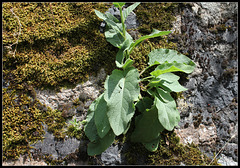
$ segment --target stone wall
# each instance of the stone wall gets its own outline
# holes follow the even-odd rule
[[[182,78],[180,82],[190,90],[183,92],[183,99],[177,99],[178,108],[181,115],[181,120],[178,127],[175,131],[183,144],[192,143],[198,144],[202,152],[212,158],[214,153],[216,154],[222,150],[218,156],[220,164],[227,165],[236,165],[238,161],[238,157],[237,153],[238,149],[238,72],[237,68],[238,63],[237,54],[237,42],[238,38],[237,23],[237,16],[238,4],[227,2],[222,3],[218,2],[207,3],[207,2],[188,3],[184,5],[180,5],[175,14],[176,20],[173,24],[173,32],[167,39],[177,44],[178,51],[190,57],[196,63],[197,67],[193,73],[188,76],[188,80]],[[73,88],[62,89],[59,91],[36,89],[36,98],[43,104],[53,109],[63,111],[63,115],[67,118],[66,123],[75,119],[80,122],[85,119],[88,108],[92,101],[98,97],[103,91],[103,83],[106,77],[106,73],[102,68],[96,76],[90,76],[88,81],[78,84]],[[52,155],[52,159],[62,159],[67,156],[69,158],[60,164],[77,165],[88,164],[88,158],[86,158],[86,142],[67,137],[60,141],[55,139],[51,132],[50,134],[45,127],[45,140],[31,145],[36,149],[31,151],[33,156],[37,153],[40,155]],[[126,163],[123,157],[121,158],[122,147],[112,145],[98,157],[100,164],[112,165],[117,164]],[[24,161],[21,156],[20,163],[9,163],[5,162],[5,165],[17,165],[21,164],[36,165],[34,161],[31,163],[28,159]],[[73,102],[78,98],[80,102],[77,106],[73,107]],[[132,23],[142,24],[135,19]],[[133,13],[133,19],[138,18]],[[45,164],[40,161],[39,164]]]

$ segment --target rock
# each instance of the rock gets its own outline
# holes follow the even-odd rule
[[[55,140],[53,134],[52,134],[47,131],[47,127],[46,125],[44,126],[45,132],[44,138],[43,142],[39,141],[36,143],[30,145],[35,149],[31,149],[32,154],[33,153],[36,151],[41,151],[41,154],[46,155],[51,155],[53,159],[62,159],[68,155],[74,152],[79,148],[80,142],[80,141],[75,138],[70,138],[63,140],[59,141]]]
[[[176,135],[178,135],[180,138],[180,142],[183,144],[193,143],[201,145],[214,145],[217,137],[217,134],[215,125],[206,126],[202,124],[200,124],[198,128],[194,128],[194,127],[195,126],[191,125],[186,128],[180,129],[175,129]]]
[[[47,163],[41,160],[35,160],[31,159],[31,161],[29,157],[21,156],[20,155],[19,159],[18,159],[14,161],[11,160],[3,161],[2,166],[47,166]]]
[[[220,159],[219,157],[218,163],[222,165],[223,166],[237,166],[238,164],[238,162],[236,162],[230,157],[228,157],[223,154],[221,154]]]
[[[101,160],[103,164],[108,165],[112,165],[121,164],[121,160],[120,153],[118,147],[118,145],[113,146],[112,144],[110,147],[101,154]]]
[[[67,156],[67,155],[75,152],[77,148],[78,150],[80,143],[80,141],[75,138],[69,138],[63,141],[58,141],[56,144],[55,149],[58,153],[58,158],[63,158]]]

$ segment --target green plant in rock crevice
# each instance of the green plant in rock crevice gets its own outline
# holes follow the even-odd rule
[[[176,107],[176,104],[170,93],[173,92],[181,92],[187,90],[177,82],[181,78],[172,72],[180,72],[189,73],[193,72],[195,65],[192,60],[174,50],[160,48],[152,51],[148,54],[149,59],[148,66],[139,73],[137,69],[133,65],[134,60],[129,57],[134,48],[147,39],[167,35],[172,31],[161,31],[154,29],[152,33],[141,37],[134,41],[125,28],[125,21],[127,17],[140,3],[135,3],[124,10],[122,8],[126,3],[113,3],[115,7],[119,8],[121,17],[121,22],[109,13],[104,14],[95,10],[96,15],[107,23],[107,28],[105,32],[105,36],[107,41],[119,49],[116,55],[116,65],[118,69],[113,70],[111,75],[107,76],[104,86],[105,90],[89,107],[87,118],[87,123],[84,129],[86,135],[90,140],[87,151],[90,156],[101,154],[104,151],[114,142],[115,137],[122,134],[126,134],[130,126],[131,121],[135,118],[135,127],[131,137],[132,142],[140,142],[150,151],[156,151],[161,138],[161,132],[164,130],[172,131],[180,120],[180,115]],[[133,118],[136,109],[141,113]],[[144,85],[140,90],[140,85]],[[149,72],[149,76],[145,75]],[[148,96],[143,97],[144,94]]]

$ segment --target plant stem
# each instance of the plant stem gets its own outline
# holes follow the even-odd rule
[[[157,64],[152,64],[154,65],[151,65],[146,68],[141,72],[140,71],[140,76],[148,69],[153,66]]]
[[[125,27],[123,19],[122,7],[119,7],[121,19],[121,21],[123,29],[123,36],[125,41],[126,37],[126,32],[124,31],[126,31],[125,28]]]
[[[143,81],[147,79],[153,78],[155,76],[149,76],[140,80]]]

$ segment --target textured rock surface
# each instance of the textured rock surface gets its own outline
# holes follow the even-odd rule
[[[175,30],[181,30],[180,33],[184,34],[183,38],[173,37],[174,40],[177,40],[178,47],[182,53],[188,53],[191,58],[196,62],[197,67],[193,73],[188,76],[189,80],[182,83],[190,90],[183,93],[185,100],[178,100],[179,110],[181,114],[180,128],[178,131],[183,132],[193,130],[193,132],[196,136],[201,134],[201,125],[207,128],[211,125],[215,125],[214,134],[213,136],[204,136],[205,142],[211,142],[209,145],[203,144],[199,141],[200,147],[204,153],[210,156],[213,156],[213,152],[218,153],[227,142],[227,144],[221,153],[231,158],[236,162],[238,161],[238,157],[237,152],[238,136],[236,131],[238,126],[238,115],[237,111],[238,107],[238,72],[236,67],[238,62],[237,57],[237,39],[238,35],[237,26],[237,15],[238,3],[218,3],[214,2],[210,3],[206,2],[200,3],[192,3],[189,7],[182,9],[181,22],[176,22]],[[183,141],[186,140],[191,136],[186,133]],[[234,134],[235,136],[230,142],[228,142]],[[195,140],[190,138],[189,139],[190,142]]]

